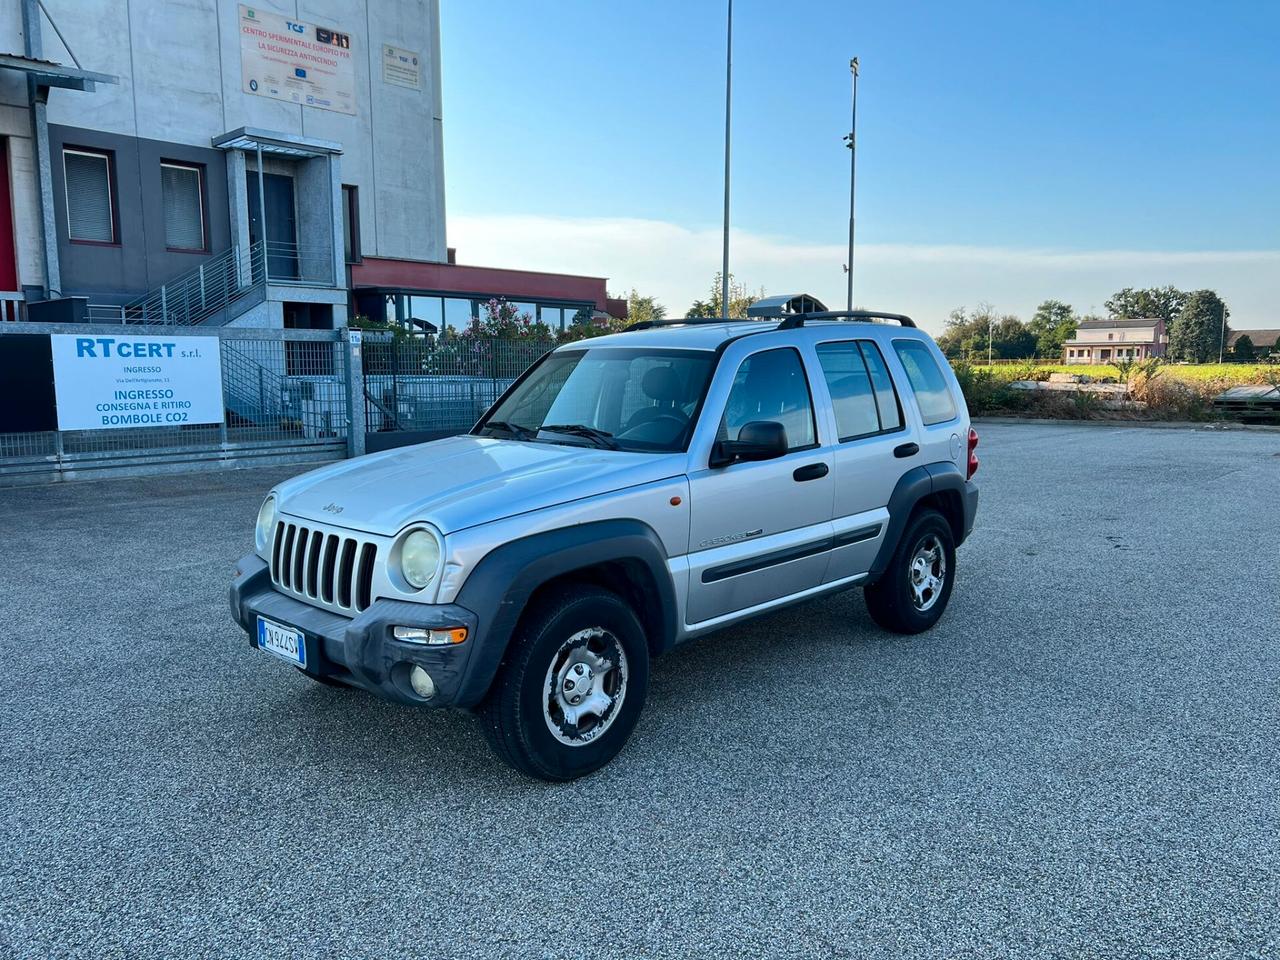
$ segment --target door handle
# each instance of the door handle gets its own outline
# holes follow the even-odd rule
[[[801,482],[818,479],[826,476],[829,472],[829,468],[826,463],[820,462],[798,467],[793,473],[793,479],[798,482]]]
[[[914,442],[909,442],[896,446],[893,452],[896,458],[905,458],[913,456],[920,452],[920,446]]]

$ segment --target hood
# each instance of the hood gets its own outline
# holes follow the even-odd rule
[[[684,455],[627,452],[557,444],[517,441],[466,435],[390,450],[324,467],[277,485],[278,508],[284,513],[376,534],[393,535],[410,523],[425,521],[446,533],[526,512],[663,479],[684,472]]]

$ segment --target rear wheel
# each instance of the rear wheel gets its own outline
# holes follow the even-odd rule
[[[879,626],[893,632],[907,634],[919,633],[932,627],[944,612],[952,590],[956,567],[954,538],[949,522],[937,511],[927,510],[915,515],[908,524],[887,568],[879,580],[864,590],[869,613]]]
[[[612,592],[585,585],[565,589],[532,607],[522,620],[493,687],[478,713],[488,741],[500,757],[526,775],[553,781],[569,780],[595,771],[611,760],[624,746],[637,721],[648,690],[648,650],[642,628],[628,604]]]

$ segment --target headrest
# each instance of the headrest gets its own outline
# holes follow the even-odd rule
[[[668,366],[651,368],[643,375],[641,386],[644,393],[650,399],[661,402],[675,402],[681,399],[681,386],[679,378],[673,369]]]

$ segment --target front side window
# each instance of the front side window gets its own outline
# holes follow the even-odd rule
[[[68,235],[71,240],[102,243],[115,243],[115,223],[111,176],[111,159],[109,154],[68,149],[63,152],[68,225]]]
[[[173,250],[202,251],[206,246],[204,223],[203,180],[201,167],[169,163],[161,163],[161,175],[166,247]]]
[[[908,380],[917,400],[924,424],[929,425],[948,421],[957,417],[957,409],[946,380],[935,358],[925,343],[913,340],[893,340],[894,348],[906,372]]]
[[[718,434],[718,440],[737,440],[741,429],[745,424],[756,421],[774,421],[782,424],[786,432],[789,451],[816,445],[816,431],[810,392],[799,353],[792,348],[781,348],[754,354],[743,361],[735,376]]]
[[[901,414],[896,394],[878,347],[871,341],[847,341],[817,345],[817,353],[831,397],[839,438],[842,442],[850,439],[899,429],[902,425]]]
[[[647,452],[678,452],[686,449],[694,424],[694,417],[706,389],[716,356],[710,351],[614,347],[591,347],[556,352],[540,363],[509,395],[502,399],[476,432],[482,435],[527,441],[592,446]]]

